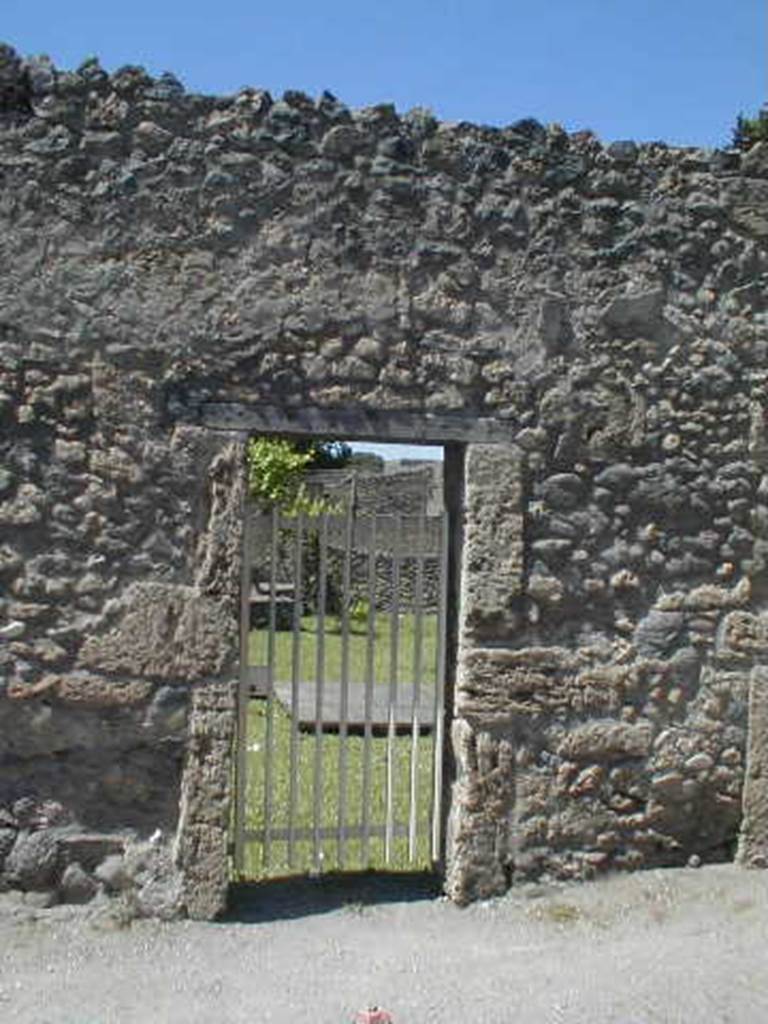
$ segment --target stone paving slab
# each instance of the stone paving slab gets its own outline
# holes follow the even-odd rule
[[[336,727],[341,720],[342,687],[339,681],[327,681],[323,688],[322,717],[325,728]],[[317,687],[314,681],[300,683],[298,698],[298,720],[301,728],[313,728],[316,720]],[[394,704],[394,724],[399,728],[412,725],[413,716],[415,685],[409,682],[398,683],[396,700]],[[365,683],[351,680],[348,685],[348,706],[347,721],[352,729],[363,729],[365,722]],[[377,732],[386,729],[389,721],[389,689],[387,685],[375,685],[372,694],[372,725]],[[430,686],[421,686],[417,704],[419,726],[421,730],[434,724],[434,688]],[[275,687],[278,698],[289,713],[291,709],[291,683],[277,682]]]

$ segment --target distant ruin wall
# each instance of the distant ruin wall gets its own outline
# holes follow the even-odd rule
[[[501,891],[517,877],[544,872],[561,877],[731,854],[743,817],[742,855],[755,864],[768,857],[768,805],[760,780],[764,695],[768,618],[765,566],[768,519],[766,404],[768,324],[768,150],[763,143],[745,154],[614,143],[525,120],[500,129],[438,122],[422,110],[400,115],[388,104],[352,112],[332,97],[289,92],[277,102],[258,89],[223,98],[187,96],[171,75],[155,79],[133,67],[108,75],[93,61],[69,73],[1,49],[0,69],[0,884],[63,893],[131,887],[141,911],[212,916],[224,903],[234,704],[243,436],[209,430],[204,422],[208,402],[449,415],[469,424],[481,417],[507,425],[509,444],[468,446],[458,675],[452,731],[456,764],[446,868],[448,892],[462,900]],[[70,837],[91,835],[90,855]]]

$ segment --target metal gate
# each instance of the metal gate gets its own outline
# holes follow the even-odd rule
[[[357,515],[351,500],[343,513],[319,515],[246,512],[242,576],[241,647],[234,826],[234,866],[237,877],[250,879],[339,870],[429,868],[439,860],[442,840],[441,799],[443,758],[447,556],[447,515]]]

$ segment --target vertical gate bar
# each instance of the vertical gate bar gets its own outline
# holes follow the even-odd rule
[[[398,684],[399,632],[400,576],[400,549],[399,542],[402,525],[400,516],[396,514],[393,518],[393,530],[391,550],[392,565],[390,621],[390,672],[388,702],[388,719],[386,765],[386,793],[385,860],[388,865],[391,861],[394,830],[394,765],[396,732],[395,721]]]
[[[409,860],[414,861],[416,857],[418,811],[418,760],[420,704],[423,664],[423,616],[424,594],[424,560],[426,512],[423,508],[417,520],[416,537],[416,559],[414,589],[414,617],[413,684],[411,722],[410,787],[409,816]]]
[[[315,739],[313,809],[313,856],[315,869],[320,870],[322,862],[321,838],[323,782],[323,721],[324,709],[323,705],[325,666],[325,635],[327,572],[328,512],[322,512],[320,516],[318,544],[319,548],[317,595],[317,633],[316,662]]]
[[[247,732],[249,685],[250,594],[251,588],[251,512],[246,498],[243,509],[243,521],[241,577],[240,628],[240,668],[238,685],[237,718],[236,794],[235,807],[234,867],[237,874],[242,875],[244,871],[248,772],[247,768],[248,744]]]
[[[374,514],[370,519],[367,593],[368,607],[364,707],[364,730],[362,796],[362,857],[364,868],[369,865],[370,851],[371,801],[373,692],[375,680],[376,601],[377,564],[377,518]]]
[[[345,526],[344,551],[342,577],[341,668],[340,718],[339,727],[339,761],[338,765],[339,781],[337,855],[339,868],[343,869],[345,865],[345,839],[344,830],[346,825],[347,799],[347,741],[349,710],[349,634],[350,628],[349,611],[351,580],[351,566],[354,520],[354,484],[348,505]]]
[[[269,614],[267,646],[267,692],[264,753],[265,763],[263,867],[269,868],[271,860],[271,833],[273,825],[274,724],[275,647],[277,622],[276,603],[277,566],[278,558],[278,542],[280,519],[277,509],[273,509],[269,518],[270,528]]]
[[[299,512],[295,521],[293,578],[294,577],[294,597],[292,627],[291,666],[290,729],[288,820],[288,841],[287,858],[289,867],[293,869],[295,858],[295,836],[298,781],[299,705],[299,688],[301,676],[301,622],[303,607],[303,541],[304,513]]]
[[[445,510],[442,516],[439,564],[439,602],[434,717],[433,776],[433,786],[431,815],[432,821],[432,860],[436,863],[440,858],[442,835],[442,805],[444,722],[446,658],[447,603],[448,583],[449,533],[449,512]]]

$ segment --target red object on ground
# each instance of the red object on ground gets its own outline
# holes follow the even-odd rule
[[[389,1012],[376,1006],[373,1006],[357,1013],[355,1020],[357,1024],[393,1024],[393,1018]]]

